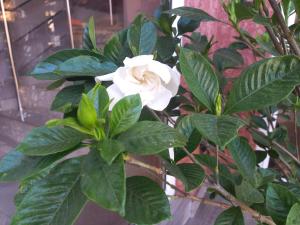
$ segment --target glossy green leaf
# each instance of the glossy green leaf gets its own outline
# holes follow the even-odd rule
[[[178,30],[178,35],[181,35],[188,32],[192,32],[199,27],[200,23],[199,21],[192,20],[186,17],[180,17],[180,19],[179,19],[177,24]]]
[[[238,199],[245,203],[249,205],[251,205],[255,203],[264,203],[264,197],[262,193],[253,186],[253,185],[246,181],[241,181],[243,182],[239,185],[236,185],[235,188],[236,195]]]
[[[243,177],[249,181],[253,182],[256,169],[256,156],[254,151],[249,144],[247,139],[243,137],[238,137],[229,143],[228,148],[238,168],[238,170],[242,175]]]
[[[104,208],[108,209],[112,211],[118,212],[122,215],[124,214],[125,200],[125,172],[123,159],[121,156],[118,158],[110,165],[100,156],[99,152],[94,149],[92,149],[88,156],[83,160],[82,167],[82,171],[81,186],[82,190],[89,199],[95,202]]]
[[[123,64],[123,59],[124,61],[125,57],[129,57],[132,55],[127,42],[127,29],[123,30],[122,30],[117,33],[108,41],[104,47],[104,55],[111,60],[117,65],[119,66]]]
[[[140,116],[142,109],[142,103],[139,95],[138,94],[136,95],[132,95],[124,97],[124,98],[117,102],[115,106],[113,107],[110,119],[110,135],[113,136],[125,131],[128,129],[137,122]]]
[[[168,13],[175,14],[175,15],[185,17],[195,21],[218,21],[217,19],[208,14],[204,11],[200,9],[196,8],[188,7],[179,7],[168,11]]]
[[[82,55],[80,56],[79,56],[68,59],[62,63],[58,65],[54,73],[62,78],[73,76],[71,77],[78,76],[88,76],[95,77],[95,76],[108,74],[114,72],[117,68],[117,67],[114,63],[110,62],[100,62],[99,58],[92,56],[86,55]]]
[[[109,96],[107,92],[105,87],[99,84],[96,84],[96,85],[93,89],[89,91],[87,95],[91,99],[94,104],[94,107],[96,110],[98,118],[105,118],[109,108]]]
[[[88,50],[78,49],[69,49],[67,50],[63,50],[56,53],[52,55],[36,65],[30,75],[33,76],[38,79],[47,80],[54,80],[61,79],[64,77],[61,75],[55,74],[59,66],[66,61],[76,57],[83,56],[99,57],[99,55],[93,52]]]
[[[297,204],[294,204],[289,213],[287,219],[286,225],[299,225],[300,223],[300,203],[295,203]]]
[[[56,111],[66,113],[71,111],[73,107],[79,106],[78,105],[80,101],[81,97],[81,96],[84,91],[84,85],[74,85],[65,87],[62,90],[61,89],[55,97],[54,100],[51,105],[51,109],[52,111]]]
[[[46,168],[56,161],[64,157],[66,153],[61,153],[55,154],[48,156],[42,157],[36,156],[38,157],[33,157],[27,156],[20,152],[15,150],[12,150],[2,157],[0,161],[0,182],[8,182],[17,181],[28,177]]]
[[[49,85],[48,85],[46,89],[49,90],[53,90],[60,87],[64,84],[66,80],[64,79],[61,79],[57,80],[53,82]]]
[[[175,129],[170,127],[167,125],[160,122],[148,121],[142,121],[137,123],[128,130],[120,135],[118,139],[124,146],[126,151],[133,153],[144,155],[155,154],[165,150],[172,147],[183,147],[186,142],[186,138],[182,135]]]
[[[137,176],[127,178],[126,185],[126,202],[125,211],[126,209],[125,219],[132,223],[143,224],[154,224],[158,223],[163,220],[170,218],[170,208],[168,199],[163,190],[153,181],[146,177]]]
[[[219,90],[218,79],[211,66],[207,59],[200,54],[191,50],[182,48],[180,52],[180,64],[181,70],[186,81],[190,89],[200,102],[204,104],[210,111],[214,111],[214,107],[215,103]]]
[[[75,147],[80,144],[80,143],[86,136],[71,128],[55,127],[51,128],[43,127],[34,128],[16,148],[16,150],[23,152],[26,155],[36,156],[40,156],[54,154],[60,152],[66,151]]]
[[[97,113],[92,100],[85,94],[82,94],[82,97],[78,107],[77,114],[78,121],[79,121],[81,125],[88,129],[92,129],[92,128],[96,127],[97,123]]]
[[[296,85],[300,83],[300,59],[295,56],[284,56],[280,57],[275,57],[263,60],[253,64],[247,68],[235,82],[229,96],[229,98],[225,108],[225,113],[231,113],[263,108],[278,103],[290,94]]]
[[[54,168],[47,177],[38,181],[29,191],[24,197],[22,201],[18,204],[16,212],[12,219],[11,225],[70,225],[74,222],[86,202],[86,197],[81,193],[80,186],[80,160],[76,159],[72,159],[65,161]]]
[[[238,207],[232,207],[222,212],[217,218],[214,224],[215,225],[242,225],[246,224],[244,222],[243,214],[240,208]]]
[[[198,130],[202,136],[213,142],[221,147],[225,147],[228,144],[237,136],[237,132],[243,125],[243,124],[238,118],[230,116],[224,115],[220,116],[216,116],[211,114],[199,114],[201,113],[192,115],[192,120],[194,123],[194,125]]]
[[[109,164],[111,164],[118,156],[121,152],[124,152],[124,148],[122,144],[119,142],[115,140],[108,139],[104,139],[104,140],[98,143],[97,146],[97,150],[99,150],[102,158]]]
[[[173,176],[181,180],[185,187],[185,192],[189,192],[198,187],[202,184],[205,178],[205,174],[204,171],[199,165],[190,163],[173,164],[171,163],[165,162],[165,166],[169,173]]]
[[[283,186],[278,184],[274,184],[270,183],[268,186],[266,194],[266,208],[268,212],[273,219],[276,223],[277,225],[281,225],[285,224],[288,214],[291,208],[297,201],[297,199],[291,194],[287,188]]]
[[[129,46],[134,56],[140,55],[151,54],[153,51],[156,45],[157,38],[157,34],[155,25],[150,21],[146,21],[146,20],[143,15],[138,15],[135,19],[129,28],[127,36]]]

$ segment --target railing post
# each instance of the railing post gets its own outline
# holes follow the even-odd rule
[[[21,98],[20,97],[19,86],[16,69],[14,60],[13,53],[10,36],[7,20],[6,13],[4,5],[4,0],[0,0],[2,12],[2,14],[4,25],[6,37],[8,48],[11,65],[14,82],[17,96],[18,107],[19,109],[21,119],[24,123],[24,116]]]

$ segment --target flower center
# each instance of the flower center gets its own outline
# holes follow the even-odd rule
[[[150,89],[154,89],[158,88],[161,84],[161,82],[160,77],[156,74],[150,71],[148,71],[144,68],[137,67],[133,67],[131,70],[131,74],[133,78],[133,82],[143,86],[149,90]]]

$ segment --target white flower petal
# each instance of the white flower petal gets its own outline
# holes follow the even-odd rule
[[[132,82],[132,78],[130,78],[131,75],[127,73],[131,72],[129,68],[121,67],[118,69],[118,73],[115,73],[115,75],[113,79],[114,84],[117,85],[121,92],[127,95],[129,95],[139,93],[140,89],[141,89],[141,85],[136,84]]]
[[[158,61],[152,60],[148,65],[148,70],[158,75],[166,84],[170,82],[171,78],[170,69],[171,69],[168,65],[161,63]]]
[[[126,67],[135,67],[145,65],[149,63],[149,62],[153,60],[153,55],[138,55],[140,56],[136,56],[132,58],[130,58],[126,57],[123,62]]]
[[[181,75],[180,74],[177,70],[175,66],[172,70],[170,67],[171,78],[170,82],[165,85],[164,85],[167,89],[171,91],[173,97],[174,96],[177,94],[179,87],[180,83],[180,79]]]
[[[113,106],[121,99],[125,96],[124,95],[120,90],[117,85],[114,84],[110,85],[107,89],[107,90],[109,97],[112,101],[109,107],[109,110],[112,110]]]
[[[114,72],[109,74],[98,76],[95,77],[95,81],[98,83],[101,83],[103,81],[112,81],[113,79],[113,78],[117,72],[118,70]]]
[[[161,88],[157,91],[153,97],[153,100],[149,101],[146,105],[150,108],[157,111],[161,111],[165,109],[168,105],[172,97],[172,93],[168,90],[162,86],[161,87]]]

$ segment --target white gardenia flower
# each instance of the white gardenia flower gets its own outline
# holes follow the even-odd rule
[[[167,65],[159,62],[153,59],[153,55],[142,55],[131,58],[125,58],[124,62],[124,67],[120,67],[113,73],[95,77],[96,82],[107,81],[113,81],[113,84],[107,88],[108,93],[112,102],[111,107],[122,98],[129,95],[140,94],[143,106],[147,105],[150,108],[154,110],[161,111],[167,107],[172,97],[175,96],[178,90],[180,82],[180,75],[176,69],[177,68],[172,69]]]

